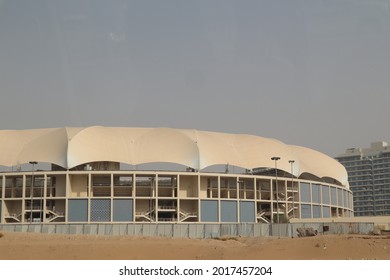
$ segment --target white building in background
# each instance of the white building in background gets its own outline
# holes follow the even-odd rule
[[[241,135],[212,132],[163,128],[132,128],[98,127],[74,128],[60,128],[0,131],[0,165],[4,167],[0,177],[0,223],[6,223],[211,223],[260,223],[285,222],[294,217],[299,218],[353,217],[352,193],[349,189],[347,173],[344,167],[335,160],[319,152],[303,147],[287,145],[277,140],[250,135]]]
[[[344,165],[348,172],[350,188],[353,193],[355,216],[390,216],[390,148],[386,142],[376,142],[371,144],[371,148],[353,148],[347,149],[345,153],[340,155],[336,158],[340,163]]]

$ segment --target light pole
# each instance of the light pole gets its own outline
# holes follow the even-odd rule
[[[32,223],[33,211],[33,195],[34,179],[34,166],[38,163],[35,161],[31,161],[29,162],[32,166],[32,174],[31,178],[30,195],[30,224]]]
[[[275,161],[275,169],[276,185],[276,194],[277,202],[276,206],[277,210],[277,223],[279,223],[279,198],[278,185],[277,168],[277,161],[280,160],[280,157],[272,157],[271,160]]]
[[[152,200],[154,193],[154,182],[153,177],[148,178],[150,179],[151,187],[150,199],[149,206],[149,218],[151,224],[152,221],[152,212],[153,202],[153,198]]]
[[[291,165],[291,187],[292,191],[293,205],[293,218],[295,218],[295,200],[294,183],[293,169],[293,165],[295,161],[296,160],[289,160],[289,162]]]
[[[241,221],[241,206],[240,201],[241,203],[240,189],[244,182],[243,180],[238,179],[237,182],[237,193],[238,205],[237,210],[238,208],[238,221],[242,222]]]

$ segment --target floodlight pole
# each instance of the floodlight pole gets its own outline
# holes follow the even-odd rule
[[[276,206],[277,210],[277,223],[279,223],[279,198],[278,183],[277,166],[277,161],[280,160],[280,157],[272,157],[271,160],[275,161],[275,170],[276,186],[276,194],[277,202]]]
[[[293,167],[293,165],[295,161],[296,160],[289,160],[289,162],[291,165],[291,185],[293,201],[293,218],[295,218],[295,201],[294,184]]]
[[[38,163],[35,161],[31,161],[29,162],[32,166],[32,174],[31,178],[30,195],[30,224],[32,223],[33,211],[33,196],[34,180],[34,166]]]

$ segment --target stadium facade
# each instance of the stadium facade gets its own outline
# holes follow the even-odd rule
[[[123,128],[94,126],[83,128],[72,127],[24,130],[0,130],[0,165],[4,168],[0,174],[0,220],[2,224],[13,223],[21,224],[38,223],[249,223],[287,222],[291,218],[353,217],[353,201],[345,168],[337,161],[319,152],[303,147],[288,145],[276,140],[256,136],[164,128]],[[169,170],[157,170],[156,166],[169,166]]]

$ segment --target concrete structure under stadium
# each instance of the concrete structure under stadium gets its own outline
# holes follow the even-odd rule
[[[97,127],[75,128],[59,128],[23,130],[0,130],[0,165],[4,168],[0,174],[0,220],[1,224],[58,223],[266,223],[286,222],[292,218],[353,217],[352,193],[349,189],[347,173],[344,167],[335,160],[319,152],[303,147],[288,145],[276,140],[256,136],[164,128],[131,128]]]

